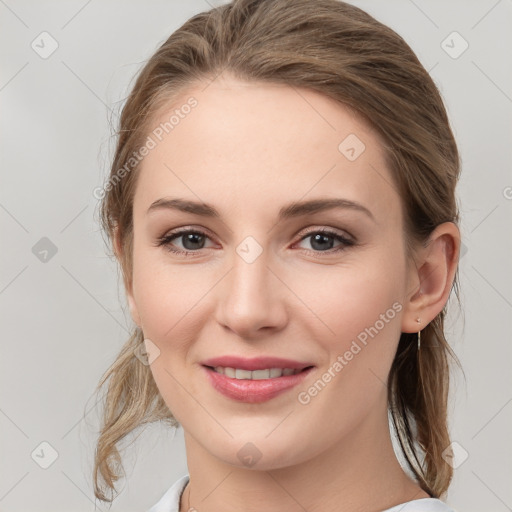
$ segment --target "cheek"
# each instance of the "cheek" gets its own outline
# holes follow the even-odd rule
[[[162,397],[176,419],[183,424],[195,406],[191,395],[197,395],[198,391],[195,387],[197,379],[196,369],[187,364],[191,356],[190,348],[199,337],[204,320],[210,316],[203,310],[206,303],[201,300],[211,286],[202,277],[198,278],[198,267],[182,265],[170,265],[151,263],[147,257],[144,265],[142,256],[134,266],[134,295],[142,323],[144,337],[151,340],[158,348],[159,352],[150,367],[153,377]]]
[[[326,436],[338,436],[341,430],[348,432],[366,415],[386,401],[387,387],[387,378],[396,350],[400,334],[402,304],[401,304],[399,272],[392,266],[383,271],[382,263],[386,261],[381,259],[381,271],[372,271],[354,267],[350,273],[345,269],[323,280],[309,278],[301,292],[306,293],[306,286],[316,282],[316,294],[311,294],[310,308],[317,313],[318,319],[313,317],[303,326],[313,338],[319,353],[324,353],[324,363],[311,387],[301,389],[300,402],[313,417],[329,417],[333,419],[332,424],[324,430]]]
[[[170,263],[166,258],[165,249],[161,248],[149,250],[139,249],[134,251],[133,283],[134,297],[146,336],[153,336],[156,340],[179,339],[176,333],[190,322],[190,314],[198,302],[211,286],[205,280],[208,276],[195,264],[182,264]]]
[[[338,340],[341,349],[346,341],[355,338],[376,323],[379,330],[388,331],[388,325],[398,324],[398,312],[402,309],[403,269],[396,256],[374,251],[375,253],[349,259],[341,266],[320,266],[313,270],[301,272],[300,277],[289,274],[284,280],[289,283],[298,299],[293,300],[301,314],[303,321],[307,321],[309,326],[313,328],[318,340],[323,340],[330,346]],[[383,320],[387,326],[383,329]]]
[[[344,268],[326,267],[323,275],[318,274],[308,275],[296,289],[298,294],[309,307],[309,311],[304,311],[302,330],[311,336],[320,353],[324,352],[323,365],[319,377],[325,384],[326,392],[313,399],[318,407],[326,413],[333,402],[343,406],[340,410],[359,411],[354,417],[366,414],[386,392],[387,377],[395,354],[401,330],[403,271],[402,262],[395,255],[382,252],[365,255],[364,262],[354,260]],[[308,390],[304,390],[308,396],[303,397],[306,401],[310,398]]]
[[[379,396],[386,394],[386,385],[390,368],[395,355],[401,331],[401,320],[403,305],[399,285],[400,279],[397,275],[395,281],[390,280],[390,274],[375,276],[365,290],[354,291],[355,301],[347,309],[355,320],[343,341],[343,345],[336,355],[342,355],[342,369],[340,373],[344,375],[345,383],[352,391],[348,398],[354,407],[365,402],[367,407],[371,407],[372,401],[371,397],[377,400]],[[338,324],[339,329],[343,328],[342,324]]]

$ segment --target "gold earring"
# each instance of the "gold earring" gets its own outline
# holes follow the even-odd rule
[[[420,329],[417,334],[417,345],[418,351],[420,351],[421,341],[421,329]],[[421,323],[421,321],[419,317],[417,320],[418,323]]]

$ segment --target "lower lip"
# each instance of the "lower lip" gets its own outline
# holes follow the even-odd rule
[[[297,374],[293,375],[258,380],[240,379],[231,378],[217,372],[207,366],[203,366],[204,371],[205,370],[210,382],[215,389],[227,397],[241,402],[252,403],[260,403],[269,400],[294,387],[303,381],[308,374],[315,368],[311,367]]]

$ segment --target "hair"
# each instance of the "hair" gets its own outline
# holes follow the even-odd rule
[[[454,192],[460,171],[460,157],[441,96],[429,74],[400,35],[359,8],[337,0],[236,0],[191,17],[161,45],[140,71],[121,112],[116,146],[107,186],[103,190],[100,206],[101,224],[121,265],[125,287],[131,290],[133,235],[133,199],[137,181],[137,163],[120,177],[120,172],[144,142],[156,112],[174,98],[202,80],[213,80],[225,70],[240,80],[281,84],[313,90],[354,110],[376,130],[384,142],[386,160],[401,198],[404,215],[404,237],[408,259],[417,243],[427,244],[429,236],[440,223],[460,221]],[[461,366],[443,334],[446,307],[421,331],[421,349],[418,353],[415,333],[402,333],[388,379],[388,406],[405,460],[422,489],[434,497],[441,497],[447,490],[453,475],[452,467],[444,460],[443,453],[450,445],[447,414],[449,383],[449,356]],[[142,330],[137,327],[99,383],[97,391],[109,382],[103,401],[102,423],[96,448],[93,474],[95,495],[99,500],[110,501],[104,493],[103,483],[112,492],[123,468],[117,444],[138,426],[161,420],[172,426],[179,425],[160,395],[148,365],[142,364],[135,354],[144,341]],[[452,285],[460,302],[457,268]]]

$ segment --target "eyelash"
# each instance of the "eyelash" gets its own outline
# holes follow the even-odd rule
[[[316,257],[320,254],[331,254],[340,252],[349,247],[356,245],[356,242],[341,235],[334,231],[326,229],[319,229],[310,231],[303,236],[298,242],[299,243],[313,235],[320,234],[332,237],[343,244],[337,248],[333,248],[325,251],[318,251],[307,249],[301,249],[308,254],[312,254]],[[187,234],[197,234],[209,238],[206,233],[199,230],[185,229],[160,237],[155,245],[159,247],[162,246],[167,250],[175,254],[187,256],[193,254],[198,253],[200,249],[193,251],[177,249],[172,248],[171,242],[175,239]]]

